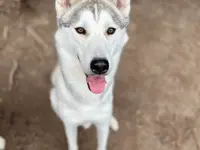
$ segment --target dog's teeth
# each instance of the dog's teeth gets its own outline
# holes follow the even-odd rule
[[[110,124],[111,128],[115,131],[118,131],[119,129],[119,124],[116,118],[113,116],[111,119],[111,123]]]

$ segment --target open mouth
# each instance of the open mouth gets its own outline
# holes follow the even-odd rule
[[[106,83],[105,76],[101,75],[86,75],[88,87],[91,92],[95,94],[101,94],[104,90],[106,86]]]
[[[106,84],[105,75],[89,75],[85,74],[86,76],[86,81],[89,89],[92,93],[97,94],[101,94],[104,90],[106,86]],[[80,61],[79,57],[77,55],[78,60]]]

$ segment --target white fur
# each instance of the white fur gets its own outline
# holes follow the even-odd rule
[[[128,39],[126,29],[120,29],[114,22],[110,14],[103,10],[98,17],[98,21],[95,20],[93,14],[88,10],[86,10],[81,13],[79,21],[71,27],[58,29],[55,35],[55,39],[58,57],[58,63],[51,75],[52,88],[50,92],[50,97],[52,108],[63,122],[65,130],[68,140],[69,150],[78,150],[77,137],[77,127],[82,126],[86,129],[90,127],[93,123],[97,128],[98,150],[107,150],[107,141],[109,134],[109,125],[116,132],[119,128],[118,121],[112,116],[113,110],[113,96],[114,78],[116,73],[122,50]],[[94,57],[104,57],[108,59],[110,66],[108,73],[105,78],[106,78],[107,86],[102,94],[93,94],[88,88],[86,81],[86,74],[91,74],[90,63]],[[75,32],[74,28],[81,26],[87,29],[88,35],[80,35]],[[116,34],[110,36],[105,35],[105,31],[109,26],[117,28]],[[64,8],[58,7],[58,4],[63,0],[57,0],[56,4],[57,4],[57,14],[61,14]],[[130,3],[127,8],[129,7]]]

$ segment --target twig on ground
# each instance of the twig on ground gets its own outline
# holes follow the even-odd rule
[[[8,26],[4,26],[3,35],[3,39],[6,40],[8,39],[8,35],[9,27]]]
[[[13,61],[13,65],[10,71],[9,76],[8,90],[11,91],[13,86],[14,81],[14,77],[16,72],[18,68],[18,63],[15,59],[15,61]]]
[[[49,49],[47,48],[49,47],[46,43],[36,31],[30,26],[28,26],[27,29],[27,31],[34,39],[35,40],[45,49]]]
[[[196,146],[196,150],[200,150],[200,146],[198,140],[196,133],[196,129],[192,129],[192,133]]]
[[[49,24],[49,20],[45,18],[48,18],[44,16],[41,17],[36,19],[33,19],[32,23],[31,23],[33,27],[42,26],[47,26]]]
[[[9,27],[8,26],[4,26],[2,37],[4,41],[4,43],[0,46],[0,50],[4,49],[5,45],[6,46],[8,39],[8,35]]]

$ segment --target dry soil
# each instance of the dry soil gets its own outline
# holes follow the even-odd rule
[[[109,140],[108,150],[200,150],[200,121],[199,117],[200,113],[200,0],[136,0],[132,2],[131,23],[129,27],[129,31],[130,39],[124,51],[116,78],[115,99],[115,115],[118,119],[120,123],[120,129],[117,133],[111,132]],[[0,19],[0,62],[0,134],[6,138],[7,142],[6,150],[66,150],[67,146],[66,139],[61,121],[56,117],[51,108],[48,94],[50,88],[49,75],[55,64],[56,59],[53,38],[56,28],[54,2],[47,0],[26,0],[24,7],[17,16],[11,17],[16,13],[11,11],[11,15],[1,14]],[[94,127],[85,131],[80,128],[79,139],[80,150],[94,150],[96,147],[96,136],[95,128]]]

